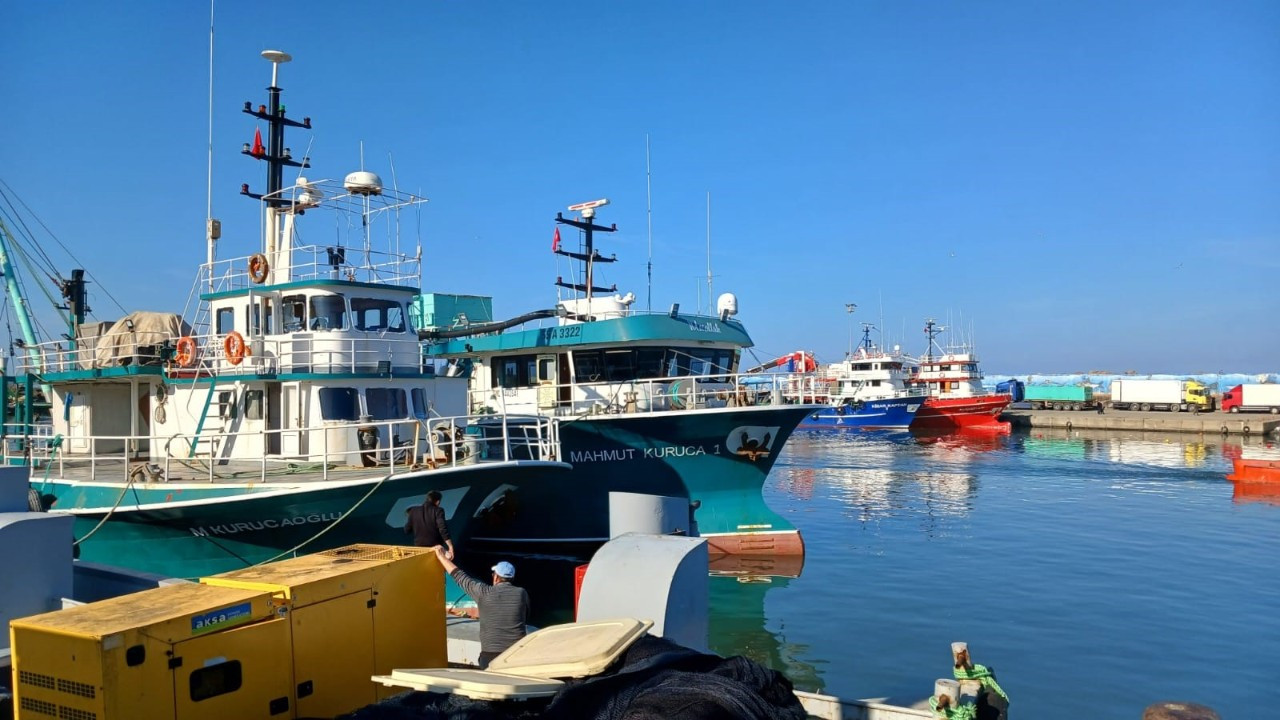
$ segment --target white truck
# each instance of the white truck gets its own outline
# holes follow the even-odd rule
[[[1198,381],[1190,380],[1116,379],[1112,382],[1110,404],[1114,409],[1147,411],[1154,410],[1167,410],[1173,412],[1188,411],[1192,412],[1213,411],[1214,402],[1207,387]]]
[[[1273,414],[1280,414],[1280,384],[1241,384],[1223,393],[1221,405],[1223,410],[1234,413],[1249,411],[1269,412]]]

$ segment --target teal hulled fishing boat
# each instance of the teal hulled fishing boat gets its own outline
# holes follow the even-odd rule
[[[556,307],[493,323],[486,298],[429,295],[421,308],[428,357],[451,360],[471,380],[470,412],[535,414],[560,420],[559,432],[563,450],[581,481],[576,492],[590,497],[592,511],[567,517],[556,512],[557,534],[589,543],[606,540],[607,491],[646,492],[690,498],[698,533],[709,538],[713,551],[734,554],[803,554],[803,541],[794,525],[767,507],[761,494],[764,481],[792,430],[817,406],[784,403],[781,384],[794,378],[745,377],[737,372],[744,350],[753,344],[737,315],[737,297],[727,293],[718,298],[718,315],[682,313],[677,304],[662,313],[634,310],[634,296],[594,285],[595,264],[611,262],[594,248],[594,233],[617,230],[594,223],[595,212],[607,199],[569,207],[579,218],[556,217],[556,222],[581,230],[583,252],[560,250],[558,227],[553,251],[582,263],[584,283],[556,281],[575,296],[557,301]],[[513,490],[509,509],[475,528],[477,539],[497,543],[547,543],[554,539],[536,523],[554,511],[555,498]],[[533,321],[549,321],[547,326],[512,330]]]
[[[33,506],[74,515],[79,556],[176,577],[216,573],[297,552],[310,552],[357,542],[403,542],[406,510],[437,489],[454,536],[466,538],[473,520],[487,516],[511,488],[569,486],[570,466],[562,460],[555,420],[487,416],[483,427],[467,416],[466,380],[436,375],[409,323],[409,309],[420,290],[421,252],[401,253],[400,215],[419,209],[426,199],[387,188],[373,171],[356,171],[339,181],[305,179],[284,185],[284,168],[309,169],[308,159],[293,160],[283,140],[286,128],[311,127],[286,116],[277,79],[285,53],[266,51],[274,70],[267,105],[245,104],[244,112],[267,124],[267,143],[258,135],[243,153],[267,165],[266,190],[242,193],[261,202],[264,232],[260,251],[247,257],[217,260],[218,221],[208,222],[208,260],[198,271],[195,303],[186,316],[138,311],[110,323],[88,323],[84,273],[76,270],[61,287],[68,314],[67,341],[27,343],[18,364],[29,398],[40,387],[49,399],[50,420],[40,424],[27,409],[3,433],[5,461],[31,464]],[[299,242],[299,221],[326,212],[337,213],[338,242],[314,247]],[[387,238],[389,249],[374,248],[374,237]]]

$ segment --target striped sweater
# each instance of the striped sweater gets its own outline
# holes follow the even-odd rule
[[[526,634],[526,621],[529,611],[529,597],[524,589],[507,582],[490,585],[471,577],[460,569],[454,569],[451,575],[460,588],[476,601],[479,616],[481,652],[501,653],[507,649]]]

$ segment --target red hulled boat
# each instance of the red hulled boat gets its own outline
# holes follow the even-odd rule
[[[970,350],[934,352],[936,336],[945,329],[930,319],[926,321],[925,332],[928,336],[928,344],[926,353],[908,381],[908,385],[925,388],[927,398],[912,422],[911,428],[945,432],[962,429],[983,431],[1010,432],[1010,423],[998,420],[1000,415],[1010,403],[1012,398],[1006,394],[991,393],[984,388],[976,357]]]

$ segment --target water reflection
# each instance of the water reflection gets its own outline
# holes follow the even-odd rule
[[[735,578],[742,582],[751,582],[772,577],[787,578],[795,578],[800,576],[804,565],[804,555],[763,556],[729,555],[716,555],[709,558],[709,571],[712,576],[729,577]]]
[[[776,630],[771,630],[766,608],[766,597],[772,590],[780,593],[792,582],[793,578],[756,576],[749,579],[725,576],[711,576],[709,583],[709,598],[712,611],[709,620],[709,634],[712,651],[725,656],[743,655],[785,674],[796,687],[813,689],[822,687],[818,667],[807,659],[815,654],[814,649],[806,644],[792,642],[787,639],[785,623],[776,623]]]
[[[964,515],[970,511],[978,476],[971,467],[981,454],[1006,447],[1007,436],[988,433],[919,435],[906,432],[876,433],[835,433],[819,431],[798,431],[788,444],[786,453],[774,470],[774,485],[790,502],[797,502],[805,513],[810,500],[820,493],[823,499],[834,499],[848,511],[844,515],[863,523],[894,516],[917,516]]]
[[[1274,482],[1233,482],[1233,503],[1260,503],[1269,505],[1280,506],[1280,483]]]
[[[1230,460],[1258,451],[1264,452],[1274,447],[1274,442],[1266,438],[1172,433],[1105,430],[1068,430],[1060,428],[1031,429],[1026,435],[1016,435],[1013,443],[1029,456],[1055,460],[1097,461],[1129,465],[1184,469],[1215,468]]]

